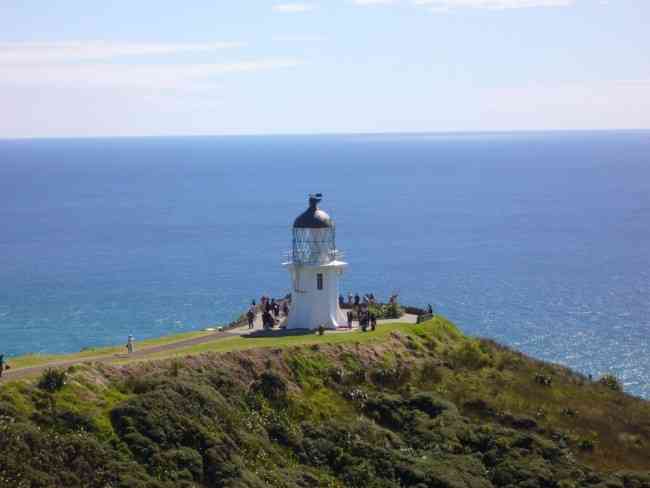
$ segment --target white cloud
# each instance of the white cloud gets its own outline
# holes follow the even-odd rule
[[[456,8],[475,8],[496,10],[529,8],[542,7],[567,7],[574,4],[576,0],[414,0],[415,5],[429,7],[435,11],[443,11]]]
[[[2,73],[0,84],[9,84],[22,86],[31,85],[52,85],[111,86],[144,88],[188,86],[211,78],[228,74],[267,71],[295,67],[302,63],[296,59],[279,59],[270,58],[227,63],[203,64],[144,64],[138,65],[105,63],[21,65],[0,65]]]
[[[353,0],[353,3],[357,5],[365,6],[372,5],[387,5],[396,3],[396,0]]]
[[[273,6],[273,11],[283,13],[300,13],[310,11],[315,9],[315,5],[311,4],[303,3],[285,3],[283,4],[277,4]]]
[[[93,40],[80,41],[26,42],[0,42],[0,63],[14,63],[18,64],[29,63],[56,62],[95,60],[134,56],[157,55],[165,55],[195,52],[204,52],[241,47],[244,43],[230,42],[176,43],[140,43]]]

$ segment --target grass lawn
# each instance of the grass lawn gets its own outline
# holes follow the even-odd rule
[[[430,323],[418,325],[403,323],[390,323],[380,324],[375,332],[363,332],[356,330],[352,332],[327,332],[322,336],[315,334],[287,336],[256,337],[252,338],[240,337],[221,337],[215,334],[215,340],[192,346],[180,346],[173,350],[155,353],[131,359],[119,358],[109,361],[113,364],[121,364],[199,354],[205,352],[225,352],[259,348],[277,348],[324,343],[334,344],[343,343],[367,343],[384,340],[392,331],[399,330],[406,334],[415,334],[417,330],[434,324],[447,322],[442,319],[435,318]],[[50,355],[32,354],[8,359],[8,363],[14,371],[23,368],[51,365],[73,361],[80,361],[109,358],[120,353],[125,353],[125,346],[115,346],[100,348],[91,348],[75,354]],[[200,337],[214,335],[214,332],[199,331],[172,335],[163,337],[139,341],[135,344],[138,351],[151,347],[173,344]]]
[[[384,341],[394,330],[406,335],[418,335],[422,330],[445,326],[450,323],[441,318],[435,318],[420,325],[404,323],[388,323],[382,324],[373,332],[362,332],[358,330],[350,332],[325,333],[322,337],[315,333],[303,335],[268,337],[230,337],[211,342],[204,343],[149,355],[145,358],[136,358],[132,360],[117,360],[113,364],[121,364],[158,359],[172,358],[199,354],[207,352],[227,352],[261,348],[284,348],[294,346],[321,344],[331,344],[354,343],[364,344]]]

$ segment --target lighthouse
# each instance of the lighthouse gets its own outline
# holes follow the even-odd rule
[[[325,329],[334,329],[347,323],[345,316],[339,306],[339,280],[348,263],[341,261],[342,254],[336,248],[334,223],[328,214],[318,207],[323,194],[309,194],[309,208],[295,219],[292,232],[293,236],[292,248],[284,265],[290,273],[292,289],[290,310],[286,325],[287,329],[315,329],[322,325]]]

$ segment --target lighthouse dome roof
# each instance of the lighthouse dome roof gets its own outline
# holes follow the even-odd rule
[[[329,215],[324,211],[318,208],[318,204],[322,198],[322,194],[319,193],[315,194],[310,194],[309,199],[309,208],[295,219],[293,227],[296,228],[330,228],[334,227],[334,223]]]

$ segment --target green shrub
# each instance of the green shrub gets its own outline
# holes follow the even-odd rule
[[[46,426],[60,432],[88,432],[95,433],[99,431],[94,421],[90,416],[69,410],[50,409],[37,412],[31,418],[40,425]]]
[[[256,392],[261,393],[268,401],[275,402],[285,403],[286,401],[288,388],[284,379],[276,373],[270,371],[266,371],[261,376],[259,381],[254,385],[253,390]]]
[[[599,381],[600,384],[614,391],[620,392],[624,390],[618,378],[611,374],[606,374],[600,378]]]
[[[370,377],[375,384],[382,387],[396,389],[406,385],[406,383],[411,379],[411,372],[409,368],[404,365],[399,364],[394,367],[377,368],[371,371]]]
[[[65,386],[67,373],[65,371],[51,368],[47,368],[43,373],[38,383],[39,388],[52,393],[62,389]]]
[[[404,313],[403,309],[399,305],[397,302],[392,304],[370,304],[368,307],[369,312],[373,313],[378,319],[397,319],[401,317]]]
[[[452,351],[451,356],[452,361],[455,367],[473,370],[477,370],[489,365],[492,362],[490,356],[483,351],[478,343],[474,341],[466,340],[461,343],[456,349]]]
[[[420,382],[427,384],[436,384],[441,382],[443,378],[443,372],[438,361],[428,361],[424,363],[420,372]]]
[[[589,439],[580,439],[577,445],[578,449],[582,450],[583,451],[593,451],[595,448],[595,444],[593,440]]]
[[[408,402],[409,407],[422,411],[431,417],[436,417],[446,411],[457,413],[457,408],[453,403],[443,400],[428,392],[422,392],[413,396]]]

